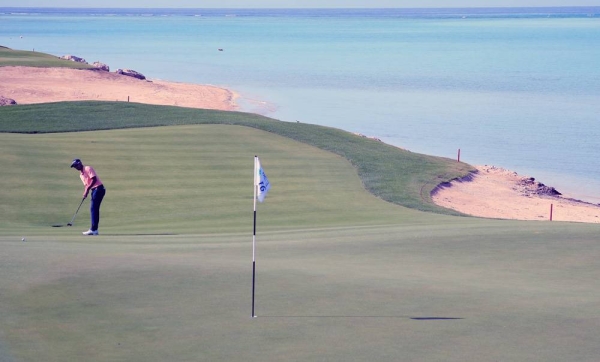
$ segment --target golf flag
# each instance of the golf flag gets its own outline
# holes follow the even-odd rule
[[[256,227],[257,221],[256,204],[256,200],[263,202],[270,188],[270,184],[257,156],[255,156],[254,161],[254,196],[253,200],[254,206],[254,225],[252,245],[252,261],[253,265],[252,278],[252,317],[256,318],[255,309],[255,295],[256,273]]]
[[[259,202],[263,202],[265,197],[270,189],[270,184],[268,179],[261,165],[258,157],[256,157],[256,165],[255,184],[257,188],[257,198]]]

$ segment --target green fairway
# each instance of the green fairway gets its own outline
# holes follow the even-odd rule
[[[0,108],[0,325],[0,361],[563,361],[596,361],[600,351],[597,277],[600,273],[600,225],[590,224],[489,220],[461,216],[432,205],[427,195],[436,184],[467,173],[471,166],[445,159],[416,154],[327,127],[281,122],[254,115],[123,103],[82,102]],[[67,224],[80,202],[83,188],[76,171],[68,167],[74,156],[94,166],[108,189],[101,210],[100,237],[85,237],[80,234],[89,227],[89,201],[85,202],[72,227],[52,228],[52,224]],[[256,318],[251,318],[253,199],[253,155],[258,155],[273,187],[263,204],[258,204]]]
[[[80,69],[85,69],[94,68],[90,65],[61,59],[55,56],[49,54],[32,51],[15,50],[0,46],[0,66],[18,66],[41,67],[60,67]]]
[[[53,224],[66,224],[71,218],[82,196],[83,188],[77,172],[69,168],[70,160],[76,156],[93,165],[107,187],[107,195],[102,207],[102,233],[187,233],[252,232],[253,156],[259,155],[274,188],[268,196],[268,206],[261,210],[261,228],[268,230],[298,229],[355,225],[378,225],[410,220],[417,222],[421,214],[379,200],[365,191],[353,167],[341,157],[289,139],[247,127],[219,125],[203,125],[35,135],[0,134],[2,157],[0,166],[5,172],[0,183],[0,198],[3,216],[0,222],[0,234],[13,233],[23,228],[33,233],[65,233],[73,230],[50,228]],[[89,203],[85,202],[74,224],[85,229],[89,223]]]
[[[281,136],[337,154],[348,160],[356,169],[366,189],[386,201],[416,209],[448,214],[459,215],[459,213],[439,207],[432,203],[430,193],[439,184],[465,175],[474,168],[468,165],[444,158],[417,154],[337,129],[309,124],[284,122],[253,114],[236,112],[228,112],[116,102],[63,102],[48,104],[0,108],[0,132],[29,133],[43,133],[88,131],[175,125],[210,124],[239,125],[258,129]],[[302,158],[301,152],[290,150],[297,157]],[[256,152],[252,149],[246,149],[251,155]],[[187,147],[186,143],[180,146]]]

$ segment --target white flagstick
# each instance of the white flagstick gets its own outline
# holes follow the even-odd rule
[[[254,196],[253,198],[254,210],[253,236],[252,251],[253,272],[252,277],[252,318],[256,318],[255,311],[255,277],[256,269],[255,260],[256,228],[256,201],[257,197],[258,177],[257,162],[258,158],[255,155],[254,162]]]
[[[255,318],[255,275],[256,265],[255,261],[256,227],[256,200],[263,202],[270,188],[270,184],[268,179],[263,169],[257,156],[255,156],[254,173],[254,221],[253,244],[253,275],[252,298],[252,317]]]

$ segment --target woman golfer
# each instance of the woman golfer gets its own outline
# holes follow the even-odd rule
[[[80,177],[84,185],[84,190],[83,197],[85,200],[91,190],[91,204],[90,208],[91,218],[91,228],[87,231],[83,232],[83,235],[99,235],[98,230],[100,215],[100,206],[106,191],[102,182],[92,167],[83,165],[80,159],[74,159],[70,167],[80,171]]]

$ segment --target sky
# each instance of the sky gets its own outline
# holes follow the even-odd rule
[[[79,0],[21,0],[17,1],[11,0],[0,0],[0,7],[69,7],[136,8],[395,8],[433,8],[462,7],[549,7],[572,6],[600,6],[600,0],[125,0],[105,0],[101,1]]]

